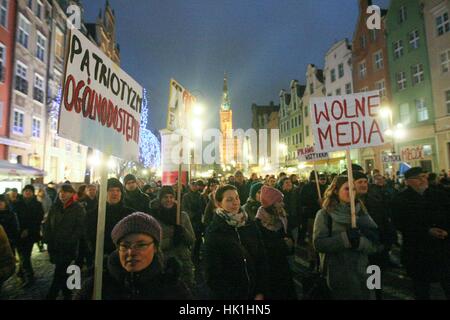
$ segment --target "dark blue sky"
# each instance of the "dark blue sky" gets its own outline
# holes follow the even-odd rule
[[[117,36],[121,51],[121,67],[149,91],[151,128],[162,129],[166,123],[169,82],[171,76],[195,94],[199,95],[208,111],[205,116],[208,127],[218,127],[224,70],[228,73],[229,88],[235,128],[249,128],[251,124],[251,103],[268,104],[272,99],[277,105],[279,91],[283,88],[288,88],[291,80],[296,79],[303,83],[307,64],[313,63],[323,68],[324,56],[333,43],[347,37],[352,38],[358,14],[358,0],[168,0],[109,0],[116,13]],[[83,1],[86,22],[95,22],[100,8],[104,8],[105,1]],[[380,0],[373,2],[385,8],[390,0]]]

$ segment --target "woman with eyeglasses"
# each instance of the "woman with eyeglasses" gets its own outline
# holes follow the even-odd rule
[[[351,216],[349,186],[347,176],[337,176],[326,191],[322,209],[318,211],[315,219],[313,231],[313,244],[320,257],[320,267],[327,280],[332,299],[337,300],[365,300],[371,298],[370,292],[367,286],[367,277],[368,255],[377,252],[378,246],[378,237],[377,226],[368,213],[362,202],[356,203],[357,225],[356,229],[351,227]]]
[[[107,263],[107,269],[103,272],[102,295],[102,300],[182,300],[191,298],[189,290],[179,279],[179,266],[175,260],[170,260],[164,265],[159,248],[162,230],[160,224],[148,214],[140,212],[136,212],[121,220],[112,230],[111,237],[117,248],[114,252],[110,254]],[[94,281],[92,277],[84,284],[75,299],[80,300],[88,300],[92,298]]]

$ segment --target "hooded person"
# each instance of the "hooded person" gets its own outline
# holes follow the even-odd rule
[[[263,187],[263,183],[259,182],[256,182],[251,185],[250,189],[250,193],[249,197],[243,207],[243,210],[247,213],[250,220],[255,220],[256,214],[258,210],[258,209],[261,205],[260,199],[261,193],[261,188]]]
[[[161,241],[160,248],[163,254],[165,263],[169,258],[174,258],[178,260],[181,266],[181,279],[191,290],[195,287],[194,272],[194,266],[191,255],[191,248],[194,244],[195,240],[195,234],[189,216],[186,212],[181,211],[180,216],[180,225],[176,222],[178,204],[175,200],[175,190],[170,186],[163,186],[160,190],[158,200],[158,205],[150,209],[150,214],[158,221],[161,226],[163,235]]]
[[[190,298],[190,292],[179,278],[179,264],[173,259],[164,264],[160,249],[162,229],[158,221],[148,214],[141,212],[134,212],[117,223],[111,233],[111,238],[117,248],[108,257],[106,270],[103,274],[102,289],[102,300],[185,300]],[[94,287],[94,278],[92,277],[85,282],[75,299],[80,300],[91,300]]]
[[[124,178],[123,187],[124,185],[124,205],[137,211],[149,213],[149,206],[150,198],[144,193],[140,190],[135,176],[131,174],[127,174]]]
[[[293,254],[294,242],[288,230],[288,222],[287,215],[284,209],[283,193],[276,189],[268,186],[263,186],[261,190],[261,206],[258,210],[256,216],[256,224],[261,232],[263,242],[265,246],[268,264],[269,286],[267,297],[268,300],[295,300],[297,297],[291,271],[289,266],[288,257]]]
[[[104,246],[104,254],[108,255],[115,250],[115,247],[110,236],[112,230],[117,223],[122,219],[135,211],[131,208],[125,206],[123,200],[124,191],[122,183],[117,178],[110,178],[107,182],[106,212],[105,221]],[[96,208],[86,213],[85,232],[86,232],[85,236],[91,256],[94,257],[96,248],[97,225],[98,217],[98,209]]]
[[[71,299],[71,293],[66,284],[68,275],[67,270],[68,267],[76,257],[79,243],[83,236],[85,213],[85,208],[76,200],[76,190],[69,184],[63,184],[58,194],[59,201],[56,201],[52,206],[43,224],[43,233],[44,241],[47,245],[49,255],[51,263],[55,265],[53,280],[46,298],[50,300],[55,300],[62,289],[65,299]]]

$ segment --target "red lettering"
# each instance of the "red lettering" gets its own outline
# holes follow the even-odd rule
[[[356,109],[355,111],[355,114],[351,115],[349,115],[348,110],[349,112],[348,107],[347,101],[348,100],[344,99],[344,107],[345,117],[348,118],[355,118],[357,117],[356,113]]]
[[[360,140],[361,136],[361,129],[360,125],[356,122],[352,122],[351,124],[352,138],[352,144],[358,144]],[[358,131],[357,136],[355,133],[356,128]]]
[[[365,116],[366,112],[365,111],[365,97],[362,97],[360,102],[358,99],[355,99],[355,112],[357,117],[361,116],[359,115]]]
[[[343,132],[339,130],[341,126],[346,126],[350,123],[348,122],[342,122],[336,124],[336,133],[337,145],[340,146],[347,146],[351,145],[351,142],[344,142],[340,140],[340,136],[345,136],[349,133],[345,132],[345,130],[346,128],[343,129]]]
[[[372,137],[375,133],[378,133],[381,142],[384,143],[384,140],[382,135],[378,124],[375,118],[370,129],[368,143],[371,143]]]
[[[325,135],[323,132],[320,127],[319,129],[318,127],[318,132],[319,142],[322,150],[324,148],[324,144],[323,141],[327,139],[327,136],[329,136],[330,143],[331,147],[334,147],[333,139],[332,138],[331,125],[328,125],[327,129],[325,131]]]
[[[325,111],[326,112],[319,111],[319,115],[317,112],[317,107],[315,103],[314,106],[314,112],[316,124],[319,124],[320,122],[321,117],[325,118],[327,121],[328,123],[330,120],[328,110],[328,108],[326,102],[324,103]]]
[[[373,104],[371,103],[371,99],[377,98],[379,99],[378,95],[373,95],[375,96],[369,96],[368,99],[368,107],[369,115],[372,117],[376,117],[378,114],[378,112],[375,112],[371,110],[380,106],[378,105],[380,104]]]
[[[344,112],[343,107],[340,101],[338,100],[334,100],[336,101],[333,101],[331,108],[333,118],[336,120],[340,120],[342,117]],[[335,113],[336,108],[335,107],[337,104],[339,107],[340,114],[338,117]]]
[[[67,78],[64,89],[64,105],[66,109],[66,110],[70,112],[73,108],[74,104],[75,103],[77,98],[75,95],[75,80],[73,76],[74,75],[69,75]],[[71,83],[72,85],[71,84],[72,92],[72,98],[69,103],[68,98],[68,94],[70,86]]]

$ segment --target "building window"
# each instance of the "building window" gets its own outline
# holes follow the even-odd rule
[[[20,111],[15,110],[14,112],[13,131],[14,133],[19,134],[23,134],[24,132],[24,113]]]
[[[362,92],[368,92],[369,90],[369,88],[368,87],[364,87],[359,91]]]
[[[295,136],[295,141],[297,142],[294,142],[298,145],[299,144],[298,135],[297,133]]]
[[[308,117],[308,107],[303,108],[305,109],[305,118]]]
[[[424,75],[423,64],[418,64],[411,67],[411,71],[412,75],[413,85],[419,84],[424,81]]]
[[[311,95],[314,94],[314,87],[312,82],[309,86],[309,90]]]
[[[336,96],[340,96],[341,94],[341,89],[339,88],[340,89],[336,89]]]
[[[398,91],[405,89],[407,85],[406,75],[405,72],[400,72],[396,74],[397,86],[397,90],[400,90]]]
[[[41,129],[40,120],[35,118],[33,118],[32,123],[32,136],[36,138],[40,138],[41,134]]]
[[[444,73],[449,72],[450,68],[450,49],[447,50],[440,54],[440,56],[442,71]]]
[[[415,31],[410,32],[409,37],[410,48],[412,49],[416,49],[419,48],[419,41],[420,37],[419,36],[419,31],[417,30],[413,30]]]
[[[33,9],[33,5],[31,4],[33,4],[33,0],[28,0],[27,2],[27,6],[32,10]]]
[[[306,136],[309,137],[309,126],[306,126],[305,128],[306,132]]]
[[[27,71],[27,67],[23,64],[18,61],[17,62],[16,66],[15,89],[25,94],[28,94],[28,90]]]
[[[450,31],[450,27],[449,16],[448,12],[446,12],[440,15],[441,16],[436,17],[436,25],[438,37]]]
[[[379,91],[379,95],[381,99],[385,98],[386,96],[385,81],[383,80],[376,82],[376,89]]]
[[[360,45],[362,49],[365,49],[367,44],[366,36],[364,33],[360,38]]]
[[[8,6],[8,0],[1,0],[0,5],[0,25],[1,25],[6,28],[7,28],[7,24]]]
[[[0,82],[4,82],[5,77],[6,63],[6,48],[1,42],[0,45]]]
[[[36,56],[39,60],[44,61],[45,53],[46,42],[46,38],[39,32],[37,34],[37,47]]]
[[[43,103],[44,101],[44,78],[37,74],[35,74],[35,78],[33,92],[33,96],[34,100],[39,101],[37,102]]]
[[[37,2],[36,9],[36,16],[40,19],[42,19],[43,6],[42,2],[38,0]]]
[[[399,23],[404,23],[402,22],[406,21],[407,17],[407,11],[405,6],[401,6],[403,7],[400,7],[399,12]]]
[[[377,31],[376,29],[372,29],[370,32],[371,37],[371,41],[374,42],[377,40]]]
[[[294,119],[291,119],[291,128],[295,128],[294,125]]]
[[[404,124],[408,123],[409,121],[409,104],[407,103],[403,103],[405,104],[401,104],[399,109],[400,111],[400,122]]]
[[[351,94],[352,92],[352,85],[351,83],[347,83],[345,86],[346,94]]]
[[[414,101],[416,102],[417,115],[417,118],[418,122],[424,121],[428,120],[428,112],[427,108],[425,104],[425,100],[423,99],[418,99]]]
[[[363,62],[359,64],[359,73],[360,79],[364,79],[366,75],[367,70],[366,65],[366,64],[367,63]]]
[[[394,48],[394,58],[397,59],[403,56],[403,41],[401,40],[394,42],[393,46]]]
[[[383,68],[384,67],[383,60],[383,56],[382,51],[378,51],[378,52],[374,54],[375,68],[377,70],[379,70]]]
[[[65,59],[64,58],[64,35],[62,31],[58,28],[56,29],[55,40],[55,56],[61,60]]]
[[[301,132],[299,135],[299,140],[301,144],[303,141],[303,136]]]
[[[450,90],[447,90],[445,93],[445,98],[447,110],[447,114],[450,114]]]
[[[298,118],[298,123],[300,127],[301,125],[301,115],[299,115]]]
[[[23,46],[28,49],[28,43],[30,31],[30,22],[21,14],[19,14],[19,19],[18,38],[18,42]]]
[[[336,80],[336,70],[334,69],[332,69],[330,73],[331,78],[331,82],[335,82]]]
[[[344,75],[344,64],[342,63],[338,65],[338,72],[339,78],[342,78]]]
[[[55,136],[53,139],[52,146],[56,148],[60,147],[59,146],[59,138]]]

